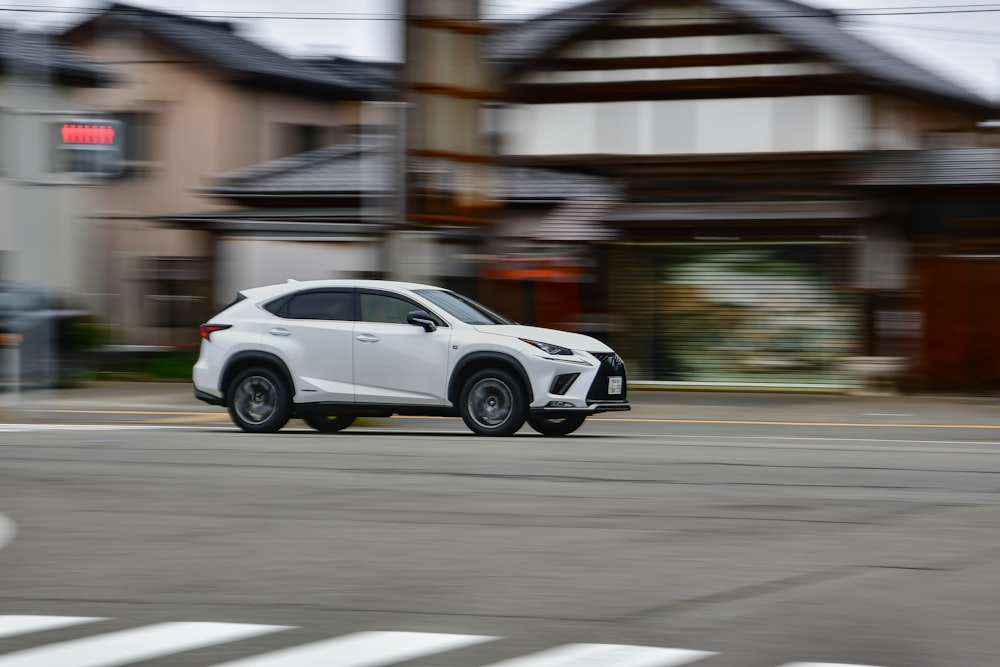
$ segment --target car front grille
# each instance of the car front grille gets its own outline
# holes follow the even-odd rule
[[[627,399],[626,375],[624,363],[618,355],[613,352],[591,352],[591,354],[601,362],[599,370],[592,384],[587,396],[588,402],[607,401],[623,401]],[[609,394],[609,377],[622,377],[622,391],[618,394]]]

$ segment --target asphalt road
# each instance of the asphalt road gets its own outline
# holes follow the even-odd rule
[[[996,664],[1000,649],[1000,411],[994,399],[920,399],[765,395],[635,394],[635,411],[587,423],[576,436],[546,440],[527,431],[505,439],[475,438],[455,419],[375,419],[338,435],[315,434],[296,422],[278,436],[245,435],[229,427],[222,411],[195,403],[184,388],[113,386],[94,391],[25,395],[7,403],[9,424],[0,426],[0,590],[0,667],[102,667],[145,660],[150,667],[217,664],[348,667],[480,667],[528,656],[503,667],[773,667],[800,663],[904,667],[979,667]],[[622,645],[561,649],[574,644]]]

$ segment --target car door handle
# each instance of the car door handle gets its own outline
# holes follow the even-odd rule
[[[290,336],[291,332],[284,328],[277,327],[269,330],[268,333],[272,335],[279,336]]]
[[[373,343],[378,342],[379,338],[377,336],[370,334],[361,334],[356,336],[356,340],[360,342]]]

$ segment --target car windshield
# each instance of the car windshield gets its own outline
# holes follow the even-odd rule
[[[496,313],[476,302],[455,293],[443,290],[416,290],[416,293],[434,304],[464,323],[475,325],[509,325],[515,323],[510,320]]]

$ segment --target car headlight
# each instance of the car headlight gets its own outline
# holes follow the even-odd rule
[[[539,349],[548,354],[552,355],[573,356],[573,351],[567,348],[553,344],[522,338],[521,340]]]

